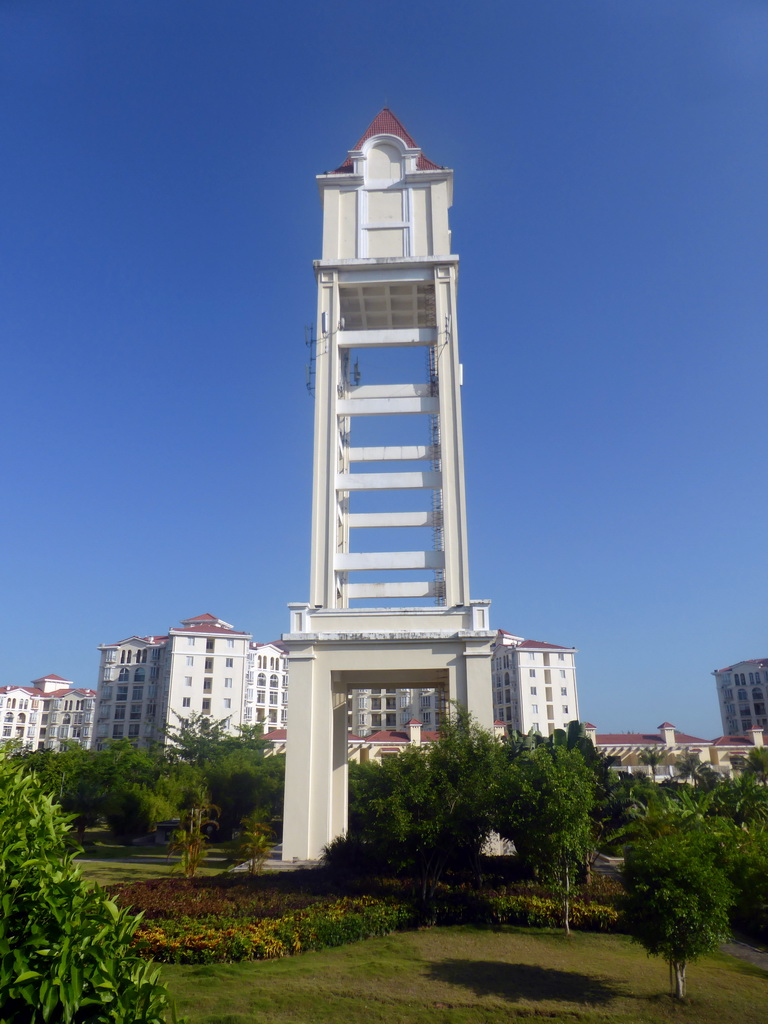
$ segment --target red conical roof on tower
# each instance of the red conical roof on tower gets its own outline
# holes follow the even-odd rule
[[[367,140],[375,136],[383,134],[393,135],[401,139],[410,148],[419,148],[417,143],[390,109],[385,106],[376,116],[353,148],[355,150],[359,150]],[[418,156],[416,166],[418,170],[433,170],[442,169],[438,165],[426,158],[423,153]],[[331,173],[351,173],[353,169],[352,161],[348,158],[345,162]]]

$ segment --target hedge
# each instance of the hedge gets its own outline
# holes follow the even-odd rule
[[[280,958],[302,952],[340,945],[425,924],[422,914],[411,901],[360,897],[340,899],[331,904],[317,905],[274,918],[246,921],[236,918],[209,920],[178,919],[140,924],[133,945],[140,954],[167,963],[203,963]],[[562,910],[556,900],[542,896],[496,893],[475,895],[460,893],[439,899],[429,923],[442,924],[476,923],[550,927],[560,927]],[[571,911],[572,926],[586,930],[615,931],[619,924],[619,914],[613,907],[575,899]]]

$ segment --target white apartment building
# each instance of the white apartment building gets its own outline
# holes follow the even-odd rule
[[[96,692],[91,689],[76,687],[73,681],[51,674],[32,681],[29,686],[11,685],[0,687],[0,744],[16,743],[27,749],[34,750],[40,749],[59,750],[67,743],[75,742],[87,749],[90,745]]]
[[[552,734],[555,729],[564,729],[570,721],[579,719],[575,663],[577,649],[526,639],[498,629],[492,652],[492,680],[494,715],[497,720],[522,733],[527,733],[532,730],[544,736]]]
[[[287,721],[287,674],[285,652],[276,644],[254,644],[251,634],[233,629],[232,625],[208,613],[184,621],[165,635],[133,636],[114,644],[101,644],[94,748],[100,749],[110,740],[126,738],[139,747],[165,741],[165,729],[194,714],[210,715],[213,720],[223,721],[234,734],[239,726],[261,722],[274,726]]]
[[[723,730],[725,736],[736,736],[754,728],[765,729],[768,725],[768,718],[766,712],[768,689],[768,658],[745,661],[714,671]]]
[[[418,719],[427,730],[438,730],[445,710],[445,695],[443,690],[434,688],[397,689],[370,688],[352,690],[347,697],[348,713],[348,730],[353,736],[366,737],[381,729],[404,729],[413,718]]]

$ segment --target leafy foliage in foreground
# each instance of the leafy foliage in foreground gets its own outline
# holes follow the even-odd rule
[[[23,776],[19,768],[0,756],[0,1005],[4,1024],[160,1024],[172,1010],[166,988],[157,982],[158,972],[129,949],[138,921],[125,911],[121,911],[103,890],[89,888],[72,862],[73,853],[67,840],[71,819],[44,793],[34,776]]]

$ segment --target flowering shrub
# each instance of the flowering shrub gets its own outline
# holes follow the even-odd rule
[[[186,918],[241,918],[256,919],[280,917],[288,911],[301,910],[322,902],[331,902],[339,898],[339,893],[325,894],[320,891],[293,890],[275,875],[265,879],[220,877],[194,879],[164,878],[112,886],[109,893],[118,905],[142,913],[144,921]]]
[[[165,962],[186,963],[204,963],[253,959],[273,959],[301,952],[339,945],[413,926],[416,922],[415,912],[406,904],[376,900],[368,896],[352,899],[342,899],[326,905],[316,905],[278,917],[249,921],[239,919],[219,920],[215,923],[196,920],[175,920],[140,925],[133,941],[140,954]]]
[[[534,893],[481,891],[448,893],[439,898],[435,910],[435,919],[438,924],[475,923],[510,924],[539,927],[558,927],[562,925],[562,901],[549,896]],[[576,929],[596,931],[618,931],[620,924],[620,913],[615,907],[577,897],[571,903],[571,923]]]

